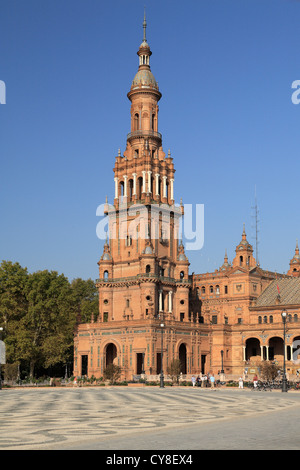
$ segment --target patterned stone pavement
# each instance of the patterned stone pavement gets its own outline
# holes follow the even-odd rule
[[[0,390],[0,450],[74,449],[88,447],[90,442],[97,442],[98,448],[105,448],[110,439],[117,443],[119,439],[130,438],[134,446],[134,437],[161,431],[166,432],[183,429],[196,424],[222,422],[243,418],[270,414],[280,411],[288,410],[299,415],[300,405],[300,392],[283,394],[279,392],[252,392],[248,390],[207,389],[179,388],[167,388],[161,389],[157,387],[131,388],[126,387],[86,388],[6,389]],[[162,450],[165,445],[161,442]]]

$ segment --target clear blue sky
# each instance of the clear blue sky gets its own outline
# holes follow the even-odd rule
[[[147,38],[152,51],[151,68],[163,95],[160,102],[159,125],[165,153],[170,147],[176,170],[175,197],[178,203],[182,197],[184,203],[205,205],[205,242],[202,250],[189,252],[190,272],[200,273],[214,270],[222,264],[225,248],[231,261],[245,222],[248,240],[254,244],[254,225],[253,210],[255,185],[259,210],[259,257],[262,268],[286,272],[300,234],[299,197],[299,136],[300,106],[292,103],[292,81],[300,79],[299,54],[300,32],[300,2],[295,0],[120,0],[114,1],[88,0],[0,0],[0,79],[6,83],[6,105],[0,105],[0,222],[0,259],[17,261],[31,272],[41,269],[56,270],[71,278],[98,278],[97,262],[102,253],[103,242],[96,237],[96,209],[107,197],[112,203],[114,194],[113,168],[118,149],[125,150],[126,136],[130,129],[130,102],[126,96],[138,67],[137,51],[142,39],[142,23],[145,4],[147,15]]]

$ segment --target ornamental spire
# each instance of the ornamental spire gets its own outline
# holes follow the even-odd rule
[[[147,42],[146,37],[146,29],[147,25],[146,20],[146,9],[144,6],[144,14],[143,29],[144,33],[143,31],[143,42]]]

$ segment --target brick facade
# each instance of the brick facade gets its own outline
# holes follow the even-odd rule
[[[99,278],[96,282],[99,292],[99,311],[91,323],[78,325],[74,341],[74,374],[101,377],[106,366],[113,361],[121,367],[124,380],[143,373],[147,376],[160,373],[162,355],[164,373],[173,358],[180,358],[184,375],[212,372],[216,375],[223,369],[226,375],[239,375],[262,360],[270,357],[282,362],[283,347],[282,343],[283,333],[281,317],[282,308],[291,313],[288,342],[289,358],[293,353],[293,342],[300,334],[297,323],[300,313],[300,298],[298,304],[291,298],[281,302],[280,297],[270,299],[264,304],[260,302],[261,297],[274,282],[285,282],[284,291],[291,281],[300,282],[300,261],[298,243],[287,275],[281,275],[261,269],[253,255],[253,249],[247,240],[245,226],[233,260],[230,264],[226,253],[222,266],[213,273],[189,275],[189,262],[179,238],[179,221],[183,213],[183,204],[175,205],[174,193],[175,171],[172,156],[164,153],[158,123],[158,103],[162,96],[150,68],[151,51],[146,39],[144,21],[144,39],[138,50],[139,67],[129,91],[131,127],[124,153],[116,156],[114,170],[115,197],[112,205],[106,203],[105,212],[108,217],[108,236],[99,263]],[[290,360],[290,373],[294,372],[295,367]]]

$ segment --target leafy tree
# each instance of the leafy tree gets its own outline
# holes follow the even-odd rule
[[[119,379],[121,375],[121,367],[112,363],[108,365],[104,371],[104,378],[105,380],[109,380],[111,384],[115,384]]]
[[[20,359],[17,352],[18,334],[17,335],[19,323],[27,312],[28,307],[28,303],[26,295],[26,291],[28,280],[28,276],[27,268],[23,268],[19,263],[13,263],[10,261],[2,261],[0,268],[0,326],[3,327],[6,347],[6,355],[7,361],[14,362]]]
[[[179,383],[179,379],[181,370],[181,362],[179,359],[175,359],[173,360],[172,360],[168,367],[167,372],[169,373],[167,374],[171,376],[172,383],[173,382]]]
[[[97,289],[91,279],[86,281],[79,278],[70,282],[63,274],[59,274],[55,271],[40,271],[29,274],[26,268],[21,267],[19,263],[13,263],[9,261],[2,261],[0,268],[0,324],[4,329],[4,334],[6,346],[6,355],[8,363],[28,364],[30,368],[30,377],[33,378],[36,367],[48,368],[72,362],[73,356],[73,341],[76,324],[80,315],[82,322],[91,322],[92,315],[97,316],[99,308],[98,304],[99,300]]]
[[[99,299],[98,290],[94,283],[91,279],[85,280],[80,279],[82,278],[76,278],[71,283],[71,287],[74,299],[77,316],[80,318],[80,322],[85,323],[90,323],[93,314],[95,320],[97,316],[99,311]]]
[[[281,368],[275,364],[269,361],[262,361],[260,365],[260,373],[263,379],[269,381],[271,381],[278,377],[278,370]]]
[[[69,281],[64,275],[60,275],[55,271],[50,272],[45,270],[30,274],[27,286],[28,312],[21,320],[19,330],[19,340],[18,344],[20,357],[30,362],[30,377],[34,376],[34,369],[37,364],[47,366],[66,360],[66,353],[72,340],[72,334],[75,323],[75,320],[72,321],[72,299]]]

